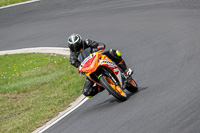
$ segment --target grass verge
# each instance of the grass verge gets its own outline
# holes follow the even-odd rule
[[[28,1],[30,0],[0,0],[0,7],[3,6],[5,6],[18,3]]]
[[[19,132],[21,133],[26,132],[30,132],[34,130],[39,126],[46,122],[53,117],[57,115],[58,112],[63,110],[73,101],[81,94],[82,87],[84,83],[85,77],[77,74],[77,69],[69,64],[69,59],[61,56],[55,56],[40,54],[18,54],[14,55],[10,55],[0,56],[0,121],[0,132],[9,132],[14,133]]]

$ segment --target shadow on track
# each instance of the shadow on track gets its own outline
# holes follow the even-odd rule
[[[102,102],[94,106],[97,106],[95,107],[100,106],[106,103],[121,103],[123,102],[119,100],[114,97],[111,97]],[[133,93],[127,91],[126,93],[128,98],[127,99],[127,100],[131,99],[129,98],[140,92],[141,91],[145,90],[149,87],[139,87],[137,92]],[[124,102],[125,102],[125,101],[124,100]]]

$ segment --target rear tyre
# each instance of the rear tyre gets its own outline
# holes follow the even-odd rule
[[[123,101],[127,100],[127,96],[121,88],[120,86],[116,86],[112,80],[113,79],[109,79],[111,78],[105,76],[101,76],[99,80],[100,80],[100,82],[106,90],[116,98],[121,101]]]
[[[129,82],[127,84],[126,89],[130,92],[134,93],[138,91],[138,86],[136,82],[131,78]]]

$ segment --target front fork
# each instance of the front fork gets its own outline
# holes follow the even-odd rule
[[[98,79],[102,76],[104,75],[108,77],[114,82],[116,86],[122,86],[118,83],[120,82],[117,82],[115,78],[112,76],[110,72],[109,72],[104,68],[102,68],[104,72],[102,73],[104,74],[100,74],[98,77]]]

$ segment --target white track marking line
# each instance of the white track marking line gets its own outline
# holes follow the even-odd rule
[[[79,107],[89,99],[90,98],[86,98],[82,101],[76,106],[72,109],[62,116],[60,117],[49,125],[37,133],[42,133],[43,132],[55,124],[62,119],[68,115],[72,112]]]
[[[41,0],[30,0],[32,1],[28,1],[19,3],[13,4],[6,6],[4,6],[0,7],[0,9],[8,8],[11,7],[21,5],[35,2],[39,1]]]

